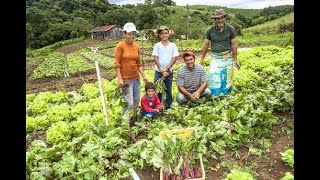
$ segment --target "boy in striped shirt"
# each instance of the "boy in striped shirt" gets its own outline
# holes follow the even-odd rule
[[[207,88],[207,77],[206,72],[203,66],[199,64],[195,64],[195,56],[193,52],[186,52],[182,54],[182,58],[183,58],[186,65],[186,66],[181,67],[178,71],[177,76],[177,83],[179,92],[178,92],[176,96],[176,100],[180,105],[185,104],[189,99],[192,103],[193,102],[197,101],[199,98],[204,97],[211,97],[211,92],[209,88]]]

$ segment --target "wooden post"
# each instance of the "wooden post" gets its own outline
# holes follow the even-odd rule
[[[99,85],[100,93],[102,101],[103,109],[106,121],[107,126],[108,124],[108,118],[107,109],[104,96],[103,85],[101,80],[99,68],[98,61],[95,61],[96,68],[97,72],[98,81]]]
[[[104,95],[103,86],[100,75],[99,65],[98,62],[95,57],[96,56],[96,52],[98,49],[99,48],[94,48],[94,46],[91,48],[90,48],[94,53],[94,58],[96,69],[98,81],[99,85],[100,93],[102,101],[103,109],[105,117],[106,123],[107,126],[108,124],[108,120],[107,107],[105,101]]]

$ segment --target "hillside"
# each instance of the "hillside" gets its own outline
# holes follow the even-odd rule
[[[202,39],[207,28],[214,23],[211,16],[215,9],[224,8],[228,15],[228,22],[234,26],[239,31],[245,28],[266,22],[284,15],[293,12],[293,6],[277,6],[258,10],[250,9],[244,9],[228,8],[216,6],[197,5],[187,6],[171,6],[161,3],[130,5],[125,5],[121,6],[113,4],[109,4],[108,1],[78,0],[77,1],[51,0],[44,1],[40,0],[26,1],[26,47],[29,49],[38,49],[58,42],[76,38],[86,38],[90,36],[88,32],[97,26],[116,24],[122,26],[127,22],[134,22],[138,30],[153,29],[165,24],[178,35],[187,35],[191,39]]]
[[[294,13],[289,13],[291,14],[288,14],[279,18],[269,21],[265,22],[265,23],[250,27],[243,29],[242,32],[247,35],[252,34],[262,34],[266,35],[271,34],[275,34],[280,33],[280,31],[281,25],[284,29],[286,26],[288,31],[292,31],[293,33],[294,27]],[[284,32],[286,32],[285,30]]]
[[[284,16],[258,25],[243,29],[242,32],[243,35],[237,37],[237,41],[239,46],[242,47],[247,47],[262,46],[271,44],[275,45],[280,46],[294,45],[294,13],[290,13],[290,14]]]
[[[63,67],[59,68],[52,68],[55,69],[61,69],[62,74],[58,77],[52,78],[48,77],[31,80],[31,77],[34,72],[44,61],[51,52],[61,52],[67,55],[70,54],[79,54],[78,51],[92,45],[106,47],[105,50],[102,49],[112,60],[113,56],[113,48],[118,41],[110,41],[83,39],[76,39],[57,43],[40,49],[28,52],[27,55],[34,55],[26,59],[27,63],[27,92],[33,93],[40,92],[44,90],[51,90],[60,89],[61,87],[65,87],[69,90],[75,89],[81,86],[83,83],[96,81],[96,73],[94,68],[94,64],[92,61],[85,59],[83,60],[79,59],[80,64],[88,64],[88,70],[81,72],[79,70],[75,69],[70,78],[63,78]],[[237,37],[238,47],[241,48],[245,48],[258,46],[273,45],[282,46],[293,45],[294,36],[294,32],[279,32],[279,28],[283,26],[293,24],[294,22],[294,13],[292,13],[279,18],[263,23],[263,24],[243,29],[242,35]],[[177,41],[176,44],[180,51],[192,50],[196,52],[198,57],[204,41],[201,38],[196,40],[191,40]],[[145,42],[137,41],[137,42],[143,51],[142,59],[146,62],[150,61],[150,65],[146,65],[146,69],[152,69],[153,67],[151,53],[152,44],[149,42]],[[109,70],[101,66],[101,71],[102,77],[112,80],[115,76],[112,68]],[[73,61],[71,58],[70,62]],[[179,61],[182,62],[181,58]]]

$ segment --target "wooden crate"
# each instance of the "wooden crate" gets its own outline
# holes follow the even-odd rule
[[[178,129],[163,131],[160,132],[159,135],[162,139],[163,138],[168,134],[180,134],[178,135],[182,138],[191,138],[194,132],[195,134],[197,133],[195,128],[187,128],[185,129]],[[202,156],[200,156],[200,163],[201,173],[202,177],[198,178],[188,179],[191,180],[205,180],[205,172],[202,159]],[[161,167],[160,172],[160,180],[163,180],[163,171]]]

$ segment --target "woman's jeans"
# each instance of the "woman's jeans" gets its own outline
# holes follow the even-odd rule
[[[163,82],[164,82],[166,89],[166,94],[165,107],[166,109],[171,107],[172,101],[172,84],[173,76],[173,72],[172,72],[169,74],[170,75],[166,77]],[[163,76],[161,72],[155,71],[154,83]],[[160,93],[158,93],[158,96],[161,101],[162,98],[162,94]]]
[[[139,106],[140,96],[140,79],[136,79],[138,80],[129,81],[125,82],[128,84],[123,86],[125,87],[122,88],[123,97],[125,101],[126,103],[127,101],[128,106],[127,108],[123,108],[122,111],[123,115],[124,114],[126,110],[131,109],[135,110],[134,111],[134,115],[136,116],[137,112],[138,104]]]

